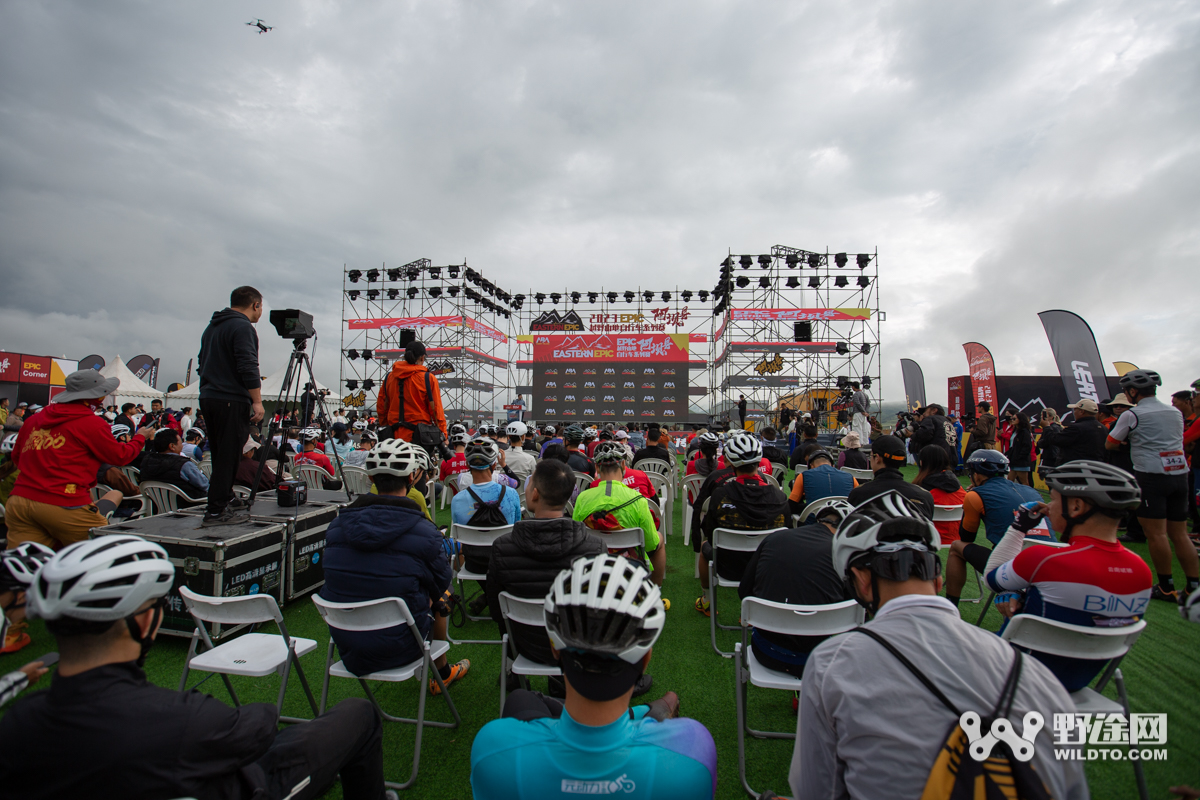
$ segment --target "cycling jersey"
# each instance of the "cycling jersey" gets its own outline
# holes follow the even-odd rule
[[[580,493],[576,499],[573,512],[573,520],[585,522],[588,516],[596,511],[618,509],[611,514],[626,528],[642,528],[644,535],[646,552],[652,552],[658,549],[660,540],[653,517],[645,500],[641,493],[621,483],[609,480],[599,484]],[[634,502],[617,509],[634,498],[638,498],[639,502]]]
[[[323,468],[333,478],[336,474],[333,465],[328,456],[319,451],[314,450],[298,453],[294,458],[294,463],[296,466],[305,465],[314,465]]]
[[[1117,627],[1135,623],[1145,612],[1153,582],[1151,570],[1141,558],[1118,543],[1077,535],[1072,537],[1067,548],[1029,547],[1012,560],[990,571],[986,579],[994,592],[1017,591],[1027,593],[1022,612],[1077,625],[1095,627]],[[1071,692],[1089,684],[1106,662],[1037,654]]]
[[[1185,475],[1187,470],[1183,440],[1183,416],[1177,409],[1164,403],[1155,396],[1141,398],[1136,406],[1120,415],[1109,434],[1109,440],[1117,442],[1129,440],[1134,471],[1152,474]]]
[[[625,468],[624,474],[621,481],[624,485],[637,491],[648,499],[657,499],[656,491],[643,471],[631,468]],[[602,482],[597,478],[591,483],[589,488],[596,488]]]
[[[712,736],[700,722],[684,718],[659,722],[645,716],[648,706],[637,706],[607,726],[594,727],[576,723],[564,709],[559,718],[544,718],[526,722],[507,717],[488,722],[475,737],[471,753],[471,784],[475,800],[566,797],[577,795],[617,795],[628,799],[713,798],[716,785],[716,752]]]

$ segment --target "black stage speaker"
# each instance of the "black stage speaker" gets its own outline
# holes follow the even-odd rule
[[[399,336],[399,344],[401,349],[405,348],[409,342],[417,341],[417,333],[415,329],[401,329]]]
[[[794,323],[794,341],[799,342],[812,342],[812,323],[808,321],[799,321]]]

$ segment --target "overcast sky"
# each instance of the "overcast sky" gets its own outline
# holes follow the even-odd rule
[[[883,305],[883,394],[902,398],[898,359],[912,357],[923,365],[931,399],[944,399],[946,378],[967,371],[961,343],[975,339],[991,347],[1000,374],[1055,374],[1054,360],[1035,312],[1050,308],[1074,309],[1093,325],[1103,357],[1159,370],[1172,391],[1200,376],[1196,345],[1197,255],[1200,248],[1200,5],[1193,2],[887,3],[542,2],[43,2],[8,0],[0,5],[0,348],[37,354],[161,356],[160,388],[182,376],[208,318],[241,282],[257,285],[273,306],[313,310],[323,339],[315,350],[319,378],[336,381],[342,264],[366,268],[426,257],[442,264],[466,259],[504,288],[711,287],[724,252],[764,252],[773,244],[852,253],[879,249]],[[288,348],[263,321],[263,372],[279,367]],[[242,23],[259,15],[276,29],[260,36]]]

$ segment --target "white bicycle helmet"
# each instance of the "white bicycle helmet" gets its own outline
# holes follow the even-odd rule
[[[940,540],[938,532],[924,512],[923,507],[893,489],[873,498],[856,507],[843,519],[834,536],[832,554],[833,566],[838,576],[847,576],[851,564],[859,557],[871,552],[891,552],[904,548],[936,553],[934,542]],[[886,522],[905,519],[920,523],[920,528],[913,527],[913,532],[890,541],[888,536],[881,536],[881,530]]]
[[[361,433],[360,440],[378,441],[378,435],[373,431],[365,430]]]
[[[1194,623],[1200,623],[1200,591],[1193,591],[1188,597],[1187,601],[1180,607],[1180,612],[1184,619]]]
[[[385,474],[400,477],[407,477],[421,467],[423,450],[401,439],[390,439],[377,444],[368,452],[364,465],[369,475]]]
[[[818,521],[831,521],[832,524],[839,525],[848,516],[854,511],[854,507],[846,500],[842,499],[833,499],[828,502],[820,509],[814,513]],[[836,520],[828,520],[831,515],[836,515]]]
[[[428,474],[434,470],[435,466],[433,458],[427,450],[422,447],[414,446],[417,451],[418,463],[418,468],[423,470]]]
[[[528,432],[528,428],[524,422],[518,421],[513,421],[508,424],[506,430],[507,437],[524,437]]]
[[[623,461],[628,457],[628,452],[625,446],[615,441],[603,441],[594,449],[593,458],[596,464]]]
[[[482,436],[477,436],[468,443],[464,454],[469,468],[482,470],[492,467],[499,461],[500,453],[498,445],[493,441]]]
[[[630,664],[639,662],[659,638],[665,623],[665,612],[660,590],[650,579],[650,575],[644,567],[627,558],[602,554],[591,558],[579,558],[567,569],[560,572],[545,600],[544,609],[547,632],[554,647],[560,651],[570,649],[616,657]]]
[[[361,432],[366,430],[367,424],[365,420],[360,420],[355,421],[352,426],[353,430]]]
[[[117,621],[136,613],[147,601],[163,597],[171,590],[176,570],[162,546],[133,535],[115,534],[75,543],[63,549],[41,567],[29,590],[28,612],[31,617],[54,620],[65,617],[77,620],[100,622]]]
[[[12,549],[0,552],[0,591],[15,590],[24,591],[31,585],[38,570],[55,555],[53,550],[39,543],[27,541]]]
[[[19,434],[13,433],[5,436],[2,442],[0,442],[0,453],[11,453],[15,448],[17,440]]]
[[[112,437],[116,438],[125,435],[130,435],[131,433],[129,426],[122,424],[115,424],[111,426]]]
[[[452,439],[457,434],[461,433],[465,433],[467,430],[466,426],[460,423],[456,423],[451,425],[448,431]]]
[[[192,439],[194,438],[203,441],[206,437],[205,431],[195,426],[189,428],[185,435],[185,439]]]
[[[472,437],[467,431],[463,430],[451,434],[451,443],[456,446],[461,444],[465,446],[471,441]]]
[[[716,447],[720,445],[721,439],[714,433],[706,431],[706,432],[700,434],[695,438],[699,446],[708,445]]]
[[[318,441],[322,438],[323,434],[320,428],[312,427],[301,429],[298,435],[301,442]]]
[[[724,454],[727,465],[735,467],[757,464],[762,460],[762,446],[758,439],[748,434],[742,433],[731,437],[725,442]]]
[[[556,428],[552,425],[548,425],[544,427],[543,433],[548,436],[553,436],[556,432]]]

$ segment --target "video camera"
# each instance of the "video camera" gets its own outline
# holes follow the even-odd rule
[[[296,309],[275,309],[270,312],[270,321],[282,338],[297,340],[306,340],[316,335],[312,314]]]

